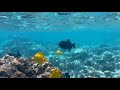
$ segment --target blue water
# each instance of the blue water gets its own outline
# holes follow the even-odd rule
[[[71,14],[65,15],[57,15],[57,12],[53,12],[49,13],[45,12],[45,13],[40,12],[36,13],[28,12],[2,12],[0,14],[0,23],[1,21],[0,28],[0,40],[1,40],[0,44],[5,44],[3,43],[13,38],[21,37],[23,38],[27,38],[34,41],[47,42],[57,43],[62,40],[65,40],[69,38],[71,41],[76,43],[76,45],[80,47],[84,45],[88,45],[91,46],[96,45],[99,43],[108,43],[113,44],[112,42],[115,41],[114,45],[119,44],[118,39],[119,41],[119,37],[120,31],[119,33],[120,23],[120,16],[119,12],[79,12],[81,13],[73,12],[69,13]]]
[[[120,46],[120,12],[61,12],[63,13],[62,15],[57,12],[0,12],[0,57],[1,57],[10,52],[18,52],[22,53],[22,56],[27,57],[32,56],[39,51],[44,53],[47,56],[49,56],[51,51],[55,52],[58,48],[59,50],[58,44],[60,41],[70,39],[71,42],[76,44],[76,48],[91,47],[96,47],[100,45],[101,44],[105,44],[110,46],[111,47],[116,46]],[[36,48],[36,52],[35,50],[32,51],[33,48]],[[64,13],[68,13],[69,14],[64,14]],[[34,46],[37,45],[39,46]]]
[[[119,40],[120,40],[119,36],[120,34],[119,29],[120,31],[120,24],[119,26],[120,20],[120,13],[118,12],[69,12],[69,14],[63,15],[58,15],[58,12],[1,12],[0,15],[0,45],[2,48],[2,44],[3,45],[14,38],[28,38],[28,39],[33,41],[34,42],[46,42],[56,44],[60,42],[58,41],[69,39],[73,42],[75,42],[78,47],[87,46],[94,46],[99,44],[100,43],[107,43],[111,45],[119,45]]]

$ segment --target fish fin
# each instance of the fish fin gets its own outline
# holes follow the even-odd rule
[[[44,61],[47,62],[49,60],[46,58],[44,58]]]
[[[73,43],[72,46],[73,47],[75,48],[75,43]]]
[[[44,54],[41,52],[36,53],[39,54],[41,54],[44,58]]]
[[[70,42],[70,39],[68,39],[67,42]]]

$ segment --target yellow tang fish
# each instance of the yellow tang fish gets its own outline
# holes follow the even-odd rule
[[[55,55],[62,55],[63,53],[59,50],[58,49],[55,53],[57,54]]]
[[[42,64],[48,61],[48,59],[44,57],[44,54],[40,52],[38,52],[38,54],[37,52],[33,58],[33,60],[40,64]]]
[[[55,68],[50,75],[49,78],[61,78],[62,76],[62,74],[59,69]]]

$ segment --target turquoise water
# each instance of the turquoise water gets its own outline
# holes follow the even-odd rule
[[[119,26],[120,20],[120,13],[118,12],[66,12],[69,14],[64,14],[65,12],[61,12],[62,14],[59,15],[60,12],[1,12],[0,15],[0,41],[1,39],[0,46],[2,46],[3,45],[14,38],[26,38],[35,42],[47,43],[46,46],[52,44],[57,45],[60,41],[68,39],[72,40],[71,41],[76,43],[76,46],[80,47],[87,46],[95,46],[101,43],[103,43],[113,45],[119,45],[119,40],[120,40],[119,36],[120,32],[119,33],[120,24]]]
[[[35,53],[39,52],[43,52],[48,58],[51,55],[55,56],[55,54],[51,52],[55,52],[58,48],[59,49],[63,52],[73,53],[77,48],[86,48],[84,47],[91,48],[95,48],[99,47],[100,44],[107,45],[110,47],[119,47],[120,45],[120,12],[0,12],[0,57],[1,57],[10,52],[19,52],[21,53],[23,57],[27,57],[31,56],[32,57]],[[60,49],[58,45],[59,42],[63,40],[68,40],[66,39],[70,39],[71,42],[76,44],[76,48],[72,48],[72,51],[64,50]],[[67,58],[67,57],[63,55],[62,57]],[[55,66],[60,67],[57,64]],[[75,60],[73,57],[73,61]]]
[[[99,43],[106,43],[113,44],[112,42],[115,41],[114,45],[119,44],[119,34],[120,34],[119,30],[120,26],[119,27],[120,19],[120,13],[118,12],[76,12],[72,12],[66,15],[60,15],[56,13],[58,12],[1,12],[0,15],[0,38],[1,42],[0,44],[2,44],[10,39],[19,37],[23,38],[27,38],[34,41],[48,42],[57,43],[62,40],[68,39],[68,37],[71,41],[76,43],[79,47],[85,45],[90,45],[88,46],[96,45]]]

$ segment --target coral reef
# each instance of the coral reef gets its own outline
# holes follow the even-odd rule
[[[55,68],[51,66],[53,65],[49,62],[47,62],[43,64],[38,64],[29,58],[28,59],[18,58],[18,59],[13,56],[5,55],[4,57],[0,59],[0,78],[49,78],[50,73],[51,75],[51,70]]]
[[[98,47],[92,48],[89,47],[89,49],[87,48],[77,48],[72,51],[73,52],[67,53],[66,53],[67,55],[62,56],[65,58],[61,59],[60,58],[60,57],[53,55],[51,55],[49,60],[53,63],[55,64],[53,65],[59,67],[62,71],[67,72],[69,72],[72,79],[73,78],[119,78],[120,76],[119,72],[120,66],[120,49],[116,48],[118,47],[113,47],[103,46],[102,47]]]
[[[80,48],[77,48],[73,53],[73,58],[78,58],[82,60],[85,60],[89,55],[90,54],[86,52],[88,51]]]
[[[19,44],[15,43],[15,41],[15,40],[8,43],[5,46],[0,52],[1,54],[10,51],[17,52],[17,50],[23,54],[21,58],[16,58],[13,56],[6,55],[1,58],[0,61],[0,77],[13,78],[49,78],[50,73],[51,75],[51,70],[55,68],[59,68],[62,72],[68,73],[69,74],[65,74],[69,77],[70,74],[70,78],[112,78],[116,78],[120,77],[120,70],[119,72],[120,66],[120,46],[113,46],[101,45],[97,47],[91,47],[77,48],[70,50],[72,51],[63,50],[59,50],[63,53],[59,55],[55,51],[59,49],[52,49],[52,47],[48,50],[47,46],[45,49],[42,45],[40,45],[32,42],[28,42],[28,40],[22,40],[18,39],[16,42],[20,42]],[[48,59],[48,62],[42,64],[38,63],[38,65],[35,61],[38,59],[34,60],[29,56],[33,56],[39,51],[44,53],[46,58]],[[41,57],[42,58],[38,60],[42,60],[43,55],[37,55]],[[13,44],[14,41],[15,44]],[[63,75],[62,75],[62,76],[66,77]]]

